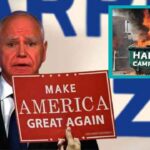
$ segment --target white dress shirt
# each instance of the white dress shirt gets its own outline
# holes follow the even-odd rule
[[[13,92],[12,88],[1,75],[0,78],[0,98],[1,106],[2,114],[4,122],[6,133],[6,134],[8,137],[9,123],[11,115],[14,110],[15,106],[14,105],[14,101],[12,97],[9,96],[12,94],[13,94]]]

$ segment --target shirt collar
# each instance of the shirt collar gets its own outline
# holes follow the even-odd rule
[[[0,90],[1,88],[0,95],[0,100],[2,100],[9,96],[9,95],[13,94],[13,89],[12,88],[6,81],[1,74],[0,79]]]

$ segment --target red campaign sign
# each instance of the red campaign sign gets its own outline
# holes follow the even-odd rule
[[[59,138],[65,138],[65,130],[67,125],[71,127],[73,136],[83,140],[95,139],[100,138],[110,138],[115,137],[114,119],[113,112],[110,88],[107,71],[101,71],[97,72],[91,72],[71,73],[55,74],[51,74],[20,76],[13,76],[13,84],[15,100],[16,112],[21,142],[58,141]]]

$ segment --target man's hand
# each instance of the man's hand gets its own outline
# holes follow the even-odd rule
[[[71,128],[69,127],[67,127],[66,132],[66,137],[68,144],[66,150],[80,150],[81,149],[81,145],[79,139],[77,138],[73,138],[72,134],[71,133]]]
[[[67,145],[66,150],[81,150],[81,144],[78,138],[73,138],[72,134],[71,133],[71,128],[69,127],[67,127],[66,132]],[[61,139],[58,143],[58,150],[64,150],[64,144],[65,140],[63,139]]]

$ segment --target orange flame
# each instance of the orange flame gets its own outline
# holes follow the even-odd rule
[[[146,10],[148,9],[144,10],[144,16],[143,21],[143,25],[149,29],[148,34],[147,32],[147,36],[146,34],[144,41],[143,39],[138,40],[136,44],[136,46],[141,47],[147,47],[145,46],[150,45],[150,15],[148,10]]]
[[[139,47],[143,47],[150,46],[150,40],[145,41],[141,40],[139,40],[138,42],[137,40],[136,46]]]
[[[145,10],[144,12],[144,16],[143,25],[149,28],[150,30],[150,15],[148,10]]]

